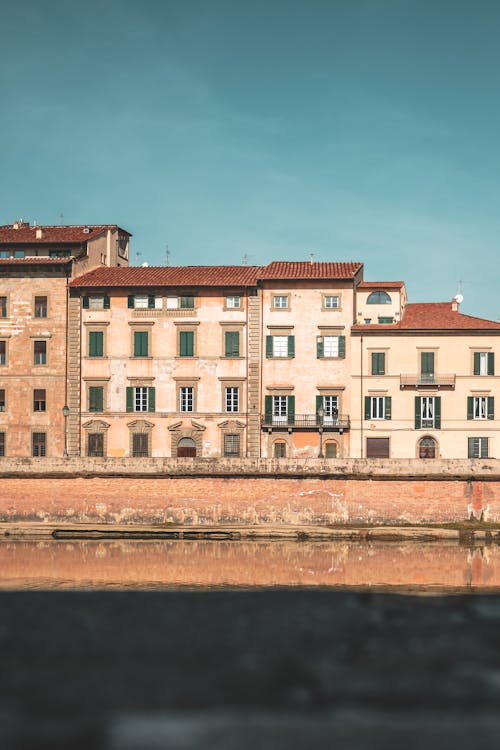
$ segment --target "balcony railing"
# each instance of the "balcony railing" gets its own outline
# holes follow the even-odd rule
[[[400,389],[409,388],[440,388],[454,389],[456,377],[454,374],[445,374],[441,375],[433,374],[420,374],[414,375],[402,374],[400,377]]]
[[[349,430],[350,426],[350,422],[349,415],[339,415],[335,418],[325,416],[323,419],[314,414],[294,414],[296,415],[283,417],[273,416],[264,416],[261,420],[262,428],[270,430],[307,430],[340,431]]]

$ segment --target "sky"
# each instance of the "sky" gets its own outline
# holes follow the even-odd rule
[[[21,218],[43,224],[118,224],[132,233],[132,263],[158,265],[169,264],[260,264],[281,260],[350,261],[363,261],[366,280],[405,280],[411,302],[445,301],[462,291],[464,313],[500,320],[498,259],[500,247],[500,3],[496,0],[88,0],[0,0],[2,39],[0,55],[0,225]]]

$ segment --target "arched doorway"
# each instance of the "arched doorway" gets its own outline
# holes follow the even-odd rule
[[[419,458],[423,459],[432,458],[430,459],[436,458],[436,441],[431,437],[423,437],[419,442]]]
[[[191,438],[181,438],[177,445],[177,457],[196,457],[196,446],[195,441]]]

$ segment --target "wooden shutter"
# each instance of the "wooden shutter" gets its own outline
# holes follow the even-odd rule
[[[194,331],[180,331],[180,356],[185,356],[187,357],[194,356]]]
[[[240,353],[239,332],[237,331],[225,331],[225,357],[239,357]]]
[[[87,296],[83,296],[82,301],[82,306],[84,309],[88,309],[89,307],[89,297]]]
[[[316,399],[316,413],[317,421],[319,424],[319,411],[323,406],[323,396],[317,394]]]
[[[475,454],[475,443],[476,439],[474,438],[470,438],[469,436],[468,441],[468,458],[472,458],[476,457]]]
[[[421,427],[421,397],[416,396],[415,399],[415,408],[414,412],[415,418],[415,429],[420,429]]]
[[[467,420],[473,420],[474,416],[474,398],[470,396],[468,397],[467,398]]]
[[[434,421],[435,429],[441,429],[441,397],[438,396],[434,398]]]
[[[150,412],[154,412],[155,410],[155,387],[149,387],[148,390],[148,411]]]
[[[373,352],[371,359],[371,375],[385,375],[385,352]]]
[[[480,352],[474,352],[473,357],[473,374],[476,375],[480,375]]]
[[[487,400],[487,416],[488,420],[493,420],[494,418],[494,397],[488,397]]]
[[[392,410],[392,397],[385,397],[385,419],[387,420],[391,420]]]
[[[367,458],[389,458],[389,438],[367,438],[366,445],[366,452]]]
[[[134,295],[128,295],[128,308],[134,308]]]
[[[89,389],[89,411],[94,412],[103,412],[103,386],[90,386]]]
[[[103,357],[103,331],[89,331],[89,357]]]
[[[288,357],[289,357],[293,358],[295,355],[294,336],[288,336]]]
[[[294,424],[295,420],[295,396],[287,396],[287,414],[288,424]]]
[[[364,403],[364,416],[365,420],[370,420],[371,418],[371,397],[367,396],[365,396]]]
[[[273,356],[273,336],[267,334],[266,339],[266,357],[268,358],[272,358]]]
[[[134,356],[139,357],[148,357],[148,331],[134,331]]]
[[[493,376],[494,374],[494,352],[489,352],[487,356],[487,374]]]
[[[107,294],[105,294],[104,297],[103,305],[104,309],[110,309],[110,296]]]
[[[434,375],[434,352],[421,352],[421,375]]]
[[[321,337],[317,339],[317,358],[323,358],[324,356],[324,342],[322,337]]]
[[[134,409],[134,388],[132,387],[127,387],[126,390],[126,411],[131,413]]]
[[[265,420],[266,424],[270,424],[272,421],[272,408],[273,404],[272,400],[272,396],[266,394],[265,399]]]
[[[345,336],[339,336],[338,339],[338,354],[339,358],[345,358],[346,347],[345,342]]]
[[[155,307],[155,296],[151,294],[149,294],[148,297],[148,309],[154,309]]]

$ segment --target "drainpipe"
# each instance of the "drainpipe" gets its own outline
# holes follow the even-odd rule
[[[363,428],[363,418],[364,414],[363,403],[363,336],[361,333],[360,340],[360,457],[363,458],[364,456]]]
[[[245,457],[248,457],[248,444],[249,422],[250,411],[249,388],[249,315],[250,293],[249,287],[246,287],[245,291],[246,319],[245,333],[246,339],[246,419],[245,442]]]
[[[65,367],[64,390],[64,404],[63,408],[64,423],[64,456],[67,457],[67,414],[64,410],[67,410],[68,399],[68,380],[69,358],[69,286],[70,264],[67,264],[65,268],[66,282],[66,293],[65,322]]]

